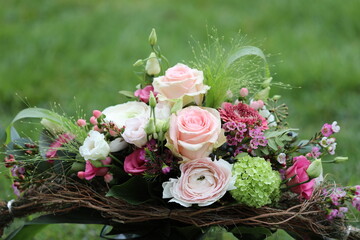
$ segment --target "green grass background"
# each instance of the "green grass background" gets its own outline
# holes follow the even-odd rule
[[[281,94],[289,106],[291,126],[301,128],[301,138],[308,138],[326,122],[337,120],[342,128],[337,138],[338,144],[337,154],[349,156],[349,161],[341,165],[326,166],[326,171],[341,184],[360,184],[360,178],[360,131],[360,24],[359,17],[360,1],[355,0],[339,1],[314,1],[310,0],[294,1],[279,0],[263,1],[258,0],[246,1],[241,0],[213,1],[175,1],[155,0],[151,1],[93,0],[21,0],[0,0],[0,126],[5,127],[18,111],[26,107],[24,101],[33,106],[50,108],[49,103],[58,102],[69,115],[75,114],[77,104],[89,113],[94,109],[101,109],[124,101],[117,92],[122,89],[131,90],[138,83],[131,65],[139,58],[146,58],[150,50],[147,43],[148,34],[154,26],[157,30],[160,46],[172,64],[193,58],[189,47],[190,35],[203,42],[207,39],[206,25],[216,27],[220,35],[230,38],[240,29],[254,45],[261,47],[268,55],[274,80],[301,87],[288,90],[274,88],[273,93]],[[97,239],[99,227],[69,226],[50,226],[35,239]],[[2,170],[0,178],[0,198],[5,199],[14,198]]]

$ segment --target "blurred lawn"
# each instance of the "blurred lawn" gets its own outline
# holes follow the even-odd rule
[[[349,155],[350,161],[341,165],[326,166],[326,170],[339,182],[346,184],[360,183],[359,170],[360,144],[360,107],[360,24],[359,17],[360,1],[355,0],[341,1],[288,1],[284,0],[264,1],[255,0],[251,1],[234,0],[222,1],[169,1],[161,0],[145,1],[135,0],[129,1],[109,0],[105,1],[87,0],[61,0],[55,1],[38,0],[30,1],[0,0],[0,125],[6,126],[18,111],[26,107],[25,101],[32,106],[49,107],[49,103],[58,102],[67,114],[75,114],[76,106],[82,106],[85,113],[124,101],[117,92],[122,89],[131,90],[138,83],[133,72],[132,64],[139,58],[145,58],[149,53],[147,38],[152,26],[157,29],[160,46],[172,64],[191,59],[192,55],[189,46],[190,35],[203,42],[206,38],[206,25],[217,27],[220,34],[230,39],[240,29],[256,45],[264,49],[267,54],[273,54],[270,58],[274,80],[302,87],[291,90],[273,89],[273,93],[281,94],[290,107],[290,126],[299,127],[303,138],[308,138],[326,122],[338,121],[342,128],[338,138],[337,155]],[[73,228],[53,226],[35,239],[67,239]],[[77,227],[75,239],[98,239],[96,234],[91,234],[92,228]],[[0,197],[8,200],[12,197],[5,178],[0,176]]]

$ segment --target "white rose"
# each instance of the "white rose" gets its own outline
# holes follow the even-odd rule
[[[203,84],[204,77],[203,72],[196,69],[192,69],[187,66],[183,64],[178,64],[173,67],[166,70],[165,75],[160,77],[154,78],[153,83],[154,90],[159,94],[157,96],[159,101],[167,101],[171,99],[183,98],[183,106],[191,102],[195,102],[197,105],[201,105],[204,95],[210,87]]]
[[[148,121],[147,119],[143,118],[134,118],[126,120],[125,125],[125,130],[122,135],[122,136],[127,143],[130,143],[135,145],[140,148],[141,147],[147,142],[147,135],[144,129]]]
[[[109,107],[102,111],[102,112],[106,117],[104,120],[107,122],[113,122],[118,128],[122,128],[125,124],[126,120],[133,118],[144,118],[148,119],[150,114],[150,109],[148,105],[143,102],[131,101],[129,102]]]
[[[110,147],[108,143],[105,140],[105,136],[102,134],[96,131],[91,130],[88,135],[83,144],[79,149],[80,155],[86,160],[104,160],[108,155],[110,151]]]
[[[114,139],[116,140],[111,141],[109,145],[110,147],[110,152],[117,152],[122,150],[126,148],[128,144],[123,140],[125,139],[119,138]]]

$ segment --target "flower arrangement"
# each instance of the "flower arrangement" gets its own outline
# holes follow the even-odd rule
[[[344,157],[336,157],[327,161],[320,160],[335,154],[337,144],[334,136],[341,130],[337,122],[327,123],[309,140],[298,141],[298,129],[287,127],[287,106],[279,100],[280,96],[269,96],[272,82],[265,57],[261,50],[255,47],[237,45],[228,52],[217,48],[219,41],[195,54],[195,60],[186,64],[179,63],[171,67],[158,46],[156,33],[153,29],[149,38],[151,53],[148,58],[139,60],[133,65],[138,68],[141,81],[135,92],[119,91],[131,99],[127,102],[108,107],[101,111],[94,110],[91,117],[69,118],[46,109],[34,108],[25,109],[17,115],[7,130],[5,166],[10,169],[14,192],[20,198],[13,203],[2,204],[0,223],[2,228],[16,216],[25,215],[36,212],[59,213],[72,213],[78,209],[85,208],[95,210],[106,225],[111,225],[121,233],[125,231],[121,225],[134,223],[151,224],[145,221],[172,220],[171,229],[181,235],[179,229],[187,226],[198,230],[215,225],[225,227],[234,239],[259,227],[266,227],[265,237],[269,236],[273,227],[285,229],[298,238],[321,235],[339,237],[346,233],[346,215],[350,206],[360,211],[360,186],[348,187],[335,186],[324,181],[322,163],[327,162],[339,163],[348,159]],[[40,118],[42,128],[37,139],[19,136],[14,126],[15,122],[25,118]],[[241,69],[251,55],[263,62],[252,66],[256,70],[244,74]],[[358,234],[357,230],[351,229],[349,237]],[[297,229],[293,227],[300,222],[305,225]],[[142,237],[149,233],[134,231]],[[224,232],[225,228],[210,228],[219,231]],[[247,230],[238,226],[248,226]],[[204,233],[211,235],[212,231]]]

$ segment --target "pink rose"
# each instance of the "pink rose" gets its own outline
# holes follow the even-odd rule
[[[184,105],[194,101],[197,105],[201,105],[204,95],[210,87],[203,84],[204,77],[203,76],[203,72],[195,69],[192,69],[187,66],[183,64],[178,64],[173,67],[166,70],[165,75],[160,77],[154,78],[153,82],[154,90],[159,94],[158,97],[159,101],[166,101],[169,99],[174,99],[183,98]]]
[[[146,166],[145,151],[142,147],[141,149],[137,149],[132,153],[125,158],[124,163],[124,168],[125,172],[130,174],[137,175],[141,175],[147,168]]]
[[[221,128],[221,122],[219,113],[215,109],[207,108],[202,108],[193,106],[182,109],[176,114],[178,115],[172,114],[170,118],[170,125],[169,130],[166,135],[167,142],[167,146],[175,155],[182,156],[186,160],[196,159],[209,156],[215,146],[217,147],[223,144],[226,140],[222,129]]]
[[[139,89],[134,92],[134,96],[139,98],[142,102],[147,103],[149,102],[150,94],[150,92],[154,92],[154,90],[153,86],[149,85],[143,88],[144,89]],[[153,95],[156,96],[156,94]]]
[[[213,161],[209,158],[202,158],[195,161],[189,161],[180,165],[181,175],[179,179],[170,178],[168,182],[163,182],[163,198],[173,198],[168,202],[175,202],[185,207],[189,207],[193,204],[197,204],[200,206],[208,206],[215,202],[225,195],[226,191],[235,189],[234,184],[235,181],[231,173],[232,165],[221,159],[217,161]]]
[[[310,165],[311,163],[306,157],[302,156],[298,156],[293,159],[294,163],[291,167],[286,170],[286,179],[292,178],[287,184],[288,186],[292,186],[309,180],[309,177],[306,171]],[[298,194],[302,197],[306,199],[310,199],[311,196],[314,189],[315,181],[315,179],[312,179],[312,180],[306,183],[300,184],[302,185],[295,186],[290,189],[293,192]]]

